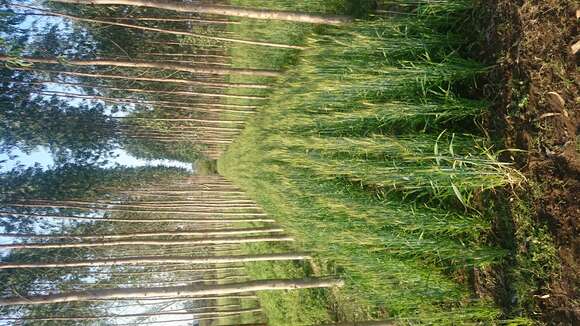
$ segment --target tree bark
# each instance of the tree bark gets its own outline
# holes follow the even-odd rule
[[[193,231],[154,232],[131,233],[123,234],[111,234],[87,236],[88,235],[60,235],[50,234],[46,235],[32,234],[22,234],[0,233],[0,237],[13,238],[42,239],[70,239],[87,240],[110,239],[123,239],[139,237],[170,236],[204,236],[227,235],[241,235],[267,233],[277,233],[285,231],[281,228],[245,228],[243,229],[229,229],[219,230],[213,229]]]
[[[175,214],[195,216],[197,218],[201,216],[220,216],[214,219],[218,219],[222,216],[240,216],[263,217],[267,217],[266,213],[251,212],[251,213],[223,212],[209,211],[179,210],[181,211],[171,210],[150,210],[128,209],[117,209],[107,208],[74,206],[64,205],[53,205],[49,207],[42,205],[37,205],[29,204],[25,205],[17,204],[10,204],[14,207],[43,208],[63,208],[90,211],[98,210],[102,211],[115,212],[140,213],[167,214]],[[21,213],[16,215],[22,215]]]
[[[106,90],[127,92],[148,94],[163,95],[195,96],[205,97],[228,98],[236,99],[259,100],[267,99],[267,97],[261,96],[234,95],[230,94],[209,93],[188,91],[172,91],[152,90],[136,88],[123,88],[100,85],[80,83],[74,83],[58,81],[34,81],[26,82],[10,81],[15,84],[33,85],[55,84],[79,87],[89,87],[95,89],[102,89]],[[152,101],[154,102],[173,103],[173,101]],[[127,100],[141,101],[138,99],[127,98]],[[189,104],[185,102],[176,102],[174,103]]]
[[[97,289],[78,292],[74,292],[37,296],[0,298],[0,306],[19,305],[32,305],[56,303],[84,301],[94,299],[112,299],[112,300],[124,298],[144,298],[152,296],[167,298],[178,298],[188,296],[222,295],[260,291],[285,290],[316,288],[321,288],[341,286],[345,283],[339,280],[311,279],[305,279],[303,280],[264,280],[222,285],[200,286],[187,286],[167,287],[136,289]]]
[[[231,56],[223,55],[201,54],[178,53],[166,53],[154,52],[150,52],[148,53],[142,53],[143,56],[159,56],[180,57],[193,57],[208,58],[227,59],[231,59]]]
[[[161,274],[170,273],[177,273],[186,272],[189,274],[197,273],[216,272],[229,272],[243,270],[245,267],[237,267],[220,267],[200,269],[169,269],[163,268],[165,269],[157,271],[131,272],[120,272],[116,271],[104,272],[91,272],[90,275],[112,275],[110,274],[119,275],[150,275],[158,273],[163,273]]]
[[[249,299],[256,300],[260,299],[255,295],[249,294],[241,294],[237,295],[233,295],[211,296],[204,297],[196,296],[190,296],[180,297],[180,299],[186,299],[190,301],[206,301],[210,300],[231,299]],[[172,298],[150,297],[145,298],[131,299],[124,299],[122,300],[141,301],[148,301],[165,300],[169,300]],[[106,299],[93,299],[88,301],[106,301]]]
[[[215,212],[245,210],[256,210],[261,211],[260,207],[256,205],[220,205],[219,203],[209,204],[211,203],[205,204],[201,203],[197,204],[188,204],[186,203],[178,205],[164,204],[155,204],[145,205],[138,202],[134,203],[113,203],[95,202],[73,201],[53,201],[36,200],[32,201],[28,201],[12,203],[6,203],[6,205],[28,207],[47,207],[70,208],[95,208],[99,209],[120,208],[132,208],[155,209],[159,210],[164,209],[192,209],[186,212],[201,212],[208,211]]]
[[[82,248],[105,247],[119,246],[140,245],[154,246],[189,245],[222,244],[244,244],[251,243],[274,242],[291,242],[295,239],[285,236],[268,236],[266,237],[254,237],[236,238],[232,237],[222,238],[193,239],[183,240],[125,240],[107,241],[95,242],[73,243],[24,243],[0,244],[0,249],[27,249],[38,248],[42,249],[51,248]]]
[[[233,280],[240,281],[239,278],[247,278],[246,274],[240,276],[233,276],[216,278],[179,280],[167,281],[149,281],[135,280],[138,284],[131,283],[130,279],[125,282],[121,281],[109,283],[102,282],[94,283],[61,283],[58,285],[63,285],[69,287],[94,288],[95,285],[101,288],[105,287],[112,287],[129,286],[133,285],[141,287],[155,286],[178,285],[194,284],[206,282],[212,282],[229,281]],[[35,285],[42,286],[48,286],[56,284],[49,281],[49,283],[35,283]]]
[[[137,265],[147,263],[159,263],[163,264],[172,263],[203,264],[237,263],[248,262],[273,261],[298,260],[310,259],[309,255],[302,253],[292,253],[288,254],[251,255],[233,256],[199,257],[172,257],[170,256],[136,257],[121,259],[99,259],[86,261],[47,263],[4,263],[0,262],[0,269],[42,268],[88,267],[127,265]],[[220,294],[231,294],[229,293],[207,293],[207,295]]]
[[[36,321],[62,321],[85,320],[96,320],[118,318],[145,317],[166,316],[192,315],[192,318],[199,317],[219,315],[223,316],[243,314],[241,313],[259,312],[263,310],[259,308],[247,308],[249,309],[226,310],[206,312],[178,311],[163,311],[152,313],[125,314],[113,315],[87,316],[79,316],[67,317],[63,316],[39,317],[22,318],[16,317],[11,318],[9,317],[0,317],[0,320]]]
[[[183,17],[168,18],[150,17],[141,17],[93,17],[96,19],[106,19],[121,20],[128,21],[126,20],[140,21],[144,21],[177,22],[192,22],[209,24],[224,25],[237,25],[241,23],[237,21],[219,20],[212,20],[195,18]]]
[[[60,64],[78,66],[108,66],[134,68],[145,68],[166,70],[186,72],[196,74],[234,75],[261,77],[278,77],[282,75],[279,71],[252,69],[232,68],[222,68],[196,67],[187,65],[171,64],[167,63],[165,64],[153,62],[141,61],[109,60],[104,59],[88,60],[61,60],[54,58],[39,58],[29,57],[15,58],[7,56],[0,56],[0,61],[9,61],[15,59],[31,63],[52,64]]]
[[[238,21],[220,20],[198,19],[200,18],[186,17],[163,18],[157,17],[107,17],[90,17],[96,19],[108,19],[126,21],[143,21],[166,22],[193,22],[200,23],[199,25],[205,24],[228,25],[232,24],[237,25],[241,23]],[[54,17],[55,15],[49,13],[45,13],[41,14],[32,12],[25,12],[23,13],[17,13],[18,15],[31,16],[35,16]]]
[[[204,218],[176,219],[131,219],[113,218],[107,217],[103,218],[74,216],[50,215],[27,214],[4,212],[0,212],[0,216],[4,216],[36,218],[48,218],[57,219],[76,220],[91,221],[112,222],[135,223],[168,223],[201,224],[208,223],[212,224],[217,223],[274,223],[275,219],[261,218],[248,218],[226,219]]]
[[[164,34],[187,36],[192,37],[217,41],[221,41],[225,42],[243,44],[278,48],[293,49],[304,49],[303,47],[291,45],[275,43],[246,40],[212,36],[189,32],[176,31],[144,26],[125,23],[121,23],[103,20],[93,19],[69,15],[51,11],[47,11],[40,8],[30,6],[13,4],[11,6],[32,9],[38,11],[45,12],[52,15],[60,17],[67,18],[71,20],[92,23],[123,27],[140,30],[156,32]]]
[[[73,76],[108,79],[115,79],[143,82],[166,83],[181,84],[185,85],[211,87],[223,89],[236,88],[261,89],[268,89],[272,87],[269,85],[234,83],[224,83],[199,81],[187,80],[183,79],[161,78],[135,77],[119,75],[99,74],[91,73],[73,72],[24,68],[14,68],[15,70],[32,71]],[[251,106],[251,108],[255,108],[255,106]]]
[[[162,0],[50,0],[54,2],[93,5],[119,5],[138,6],[169,10],[180,12],[193,12],[207,14],[248,18],[266,20],[278,20],[296,22],[319,24],[340,25],[350,22],[351,17],[331,15],[320,15],[289,11],[281,11],[258,9],[252,9],[229,6],[208,5]]]

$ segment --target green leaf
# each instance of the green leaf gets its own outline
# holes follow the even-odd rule
[[[456,196],[465,207],[469,207],[468,206],[465,199],[461,193],[458,187],[452,183],[451,184],[451,185]]]

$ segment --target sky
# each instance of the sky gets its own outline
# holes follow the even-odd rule
[[[47,147],[38,147],[29,154],[24,153],[18,150],[13,151],[11,157],[5,153],[0,153],[0,173],[8,171],[20,165],[26,168],[38,165],[45,169],[51,169],[54,165],[54,161]],[[110,158],[106,158],[111,162],[107,166],[113,167],[118,165],[128,167],[161,166],[182,168],[192,172],[192,163],[169,160],[146,160],[137,158],[131,155],[121,148],[114,151],[114,156]]]

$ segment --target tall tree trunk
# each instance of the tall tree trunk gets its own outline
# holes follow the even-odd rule
[[[65,205],[55,205],[48,207],[43,205],[25,204],[10,204],[14,207],[43,208],[63,208],[90,211],[98,210],[102,211],[115,212],[140,213],[163,214],[176,214],[194,216],[195,218],[202,217],[213,216],[217,219],[223,216],[241,216],[262,217],[266,217],[267,213],[260,213],[256,212],[248,213],[226,212],[206,211],[182,210],[178,211],[174,210],[150,210],[128,209],[117,209],[107,208],[89,207]],[[22,215],[21,213],[16,215]]]
[[[6,206],[21,207],[34,207],[63,208],[86,209],[95,209],[106,210],[118,208],[130,211],[134,209],[141,209],[146,210],[146,212],[152,211],[181,210],[185,212],[212,212],[216,213],[235,212],[242,210],[247,213],[253,212],[260,213],[263,211],[257,206],[252,206],[244,205],[236,206],[206,205],[200,204],[196,205],[190,204],[185,204],[172,206],[168,205],[161,205],[157,206],[153,205],[149,205],[113,204],[90,203],[84,204],[78,204],[63,202],[56,202],[52,203],[48,202],[27,202],[25,203],[7,203]]]
[[[272,87],[270,85],[237,83],[213,82],[197,81],[193,80],[166,78],[133,77],[132,76],[118,75],[88,73],[50,70],[23,68],[13,68],[16,70],[33,71],[71,76],[86,77],[102,79],[112,79],[134,81],[144,82],[163,83],[179,84],[195,86],[200,86],[223,89],[238,88],[261,89],[268,89]],[[255,108],[255,106],[251,106],[251,108]],[[248,107],[247,105],[242,107]]]
[[[179,240],[125,240],[107,241],[95,242],[73,243],[26,243],[0,244],[0,249],[21,249],[44,248],[85,248],[102,247],[121,246],[136,245],[159,246],[184,245],[219,244],[244,244],[251,243],[274,242],[291,242],[295,239],[285,236],[268,236],[266,237],[252,237],[238,238],[234,237],[218,238],[197,239]]]
[[[152,232],[131,233],[121,234],[89,235],[61,235],[49,234],[45,235],[33,234],[24,234],[0,233],[0,237],[11,238],[44,239],[68,239],[87,240],[110,239],[123,239],[139,237],[170,236],[204,236],[227,235],[242,235],[266,233],[277,233],[285,231],[281,228],[245,228],[243,229],[228,229],[218,230],[214,229],[191,231]]]
[[[79,321],[86,320],[95,320],[119,318],[144,317],[169,316],[190,315],[195,319],[199,317],[219,315],[223,316],[236,315],[244,313],[250,313],[263,311],[259,308],[246,308],[248,309],[225,310],[206,312],[178,311],[163,311],[151,313],[121,314],[92,316],[73,316],[69,317],[67,316],[58,317],[60,316],[40,317],[27,317],[23,318],[15,317],[0,317],[0,320],[36,321],[71,321],[75,320]]]
[[[209,207],[217,208],[215,207],[219,207],[259,208],[258,205],[249,200],[245,201],[210,201],[178,200],[161,200],[155,201],[152,200],[148,201],[138,201],[130,203],[132,206],[149,207],[170,207],[174,208],[178,205],[181,207],[191,206],[195,207],[197,206],[210,208]],[[59,201],[59,203],[76,204],[96,204],[94,203],[105,205],[119,205],[122,203],[105,200],[85,201],[79,200],[69,200],[65,201]],[[22,202],[50,204],[54,201],[44,200],[29,200]],[[235,191],[235,188],[220,188],[223,189],[230,189]]]
[[[92,17],[90,18],[103,20],[107,19],[125,21],[142,21],[165,22],[192,22],[199,23],[199,25],[205,24],[226,25],[238,25],[241,23],[238,21],[223,20],[192,18],[194,17],[174,17],[170,18],[160,17],[142,17],[138,16],[134,17],[109,17],[106,16],[102,17]],[[48,13],[43,13],[25,12],[23,13],[15,13],[16,15],[33,16],[49,17],[53,17],[56,15]]]
[[[89,60],[60,60],[56,58],[39,58],[29,57],[15,58],[7,56],[0,56],[0,61],[11,61],[15,59],[31,63],[52,64],[61,64],[77,66],[109,66],[116,67],[139,68],[145,68],[166,70],[186,72],[196,74],[234,75],[262,77],[278,77],[282,74],[279,71],[252,69],[232,68],[222,68],[198,67],[187,65],[174,64],[143,61],[109,60],[105,59]]]
[[[6,212],[0,212],[0,216],[22,217],[31,218],[45,218],[71,220],[92,221],[112,222],[135,223],[168,223],[199,224],[232,223],[274,223],[275,219],[263,218],[235,218],[231,219],[227,218],[222,219],[208,218],[191,218],[177,219],[173,218],[167,219],[163,219],[121,218],[113,218],[109,217],[101,218],[95,217],[73,216],[51,215],[26,214]]]
[[[159,263],[163,264],[172,263],[203,264],[238,263],[247,262],[272,261],[299,260],[310,259],[309,255],[302,253],[291,253],[289,254],[248,255],[236,256],[197,257],[142,257],[136,257],[121,259],[98,259],[86,261],[47,263],[40,262],[38,263],[23,263],[16,262],[12,263],[0,262],[0,269],[42,268],[88,267],[125,265],[137,265],[147,263]],[[220,294],[230,294],[228,293],[207,293],[207,295]]]
[[[29,91],[29,93],[43,95],[63,97],[84,99],[100,101],[123,104],[130,105],[134,104],[137,105],[158,105],[162,106],[167,105],[191,105],[191,103],[183,102],[172,101],[148,100],[142,100],[134,98],[119,98],[109,97],[94,95],[88,95],[55,91]],[[239,119],[235,121],[227,120],[203,120],[197,119],[201,121],[222,122],[227,124],[230,123],[240,123]],[[188,108],[195,109],[195,107],[190,107],[188,106],[183,108]]]
[[[110,21],[79,17],[60,13],[51,11],[47,11],[40,8],[23,5],[12,4],[12,6],[17,7],[26,8],[48,13],[48,14],[60,17],[67,18],[71,20],[92,23],[123,27],[140,30],[149,31],[165,34],[186,36],[191,37],[233,43],[252,45],[277,48],[294,49],[304,49],[303,47],[291,45],[275,43],[229,38],[212,36],[189,32],[176,31],[144,26],[125,23],[114,22]]]
[[[199,4],[162,0],[49,0],[55,2],[94,5],[119,5],[138,6],[177,11],[178,12],[192,12],[206,14],[228,16],[267,20],[278,20],[307,23],[320,24],[340,25],[350,22],[351,18],[343,16],[320,15],[289,11],[281,11],[258,9],[253,9],[229,6],[223,6]]]
[[[31,81],[27,82],[11,81],[13,84],[32,85],[54,84],[81,87],[89,87],[95,89],[101,89],[115,91],[161,95],[197,96],[204,97],[229,98],[235,99],[258,100],[268,99],[263,96],[256,96],[238,95],[230,94],[210,93],[187,91],[172,91],[152,90],[136,88],[123,88],[92,84],[64,82],[60,81]],[[171,103],[174,101],[154,101],[157,102],[162,102]],[[139,99],[133,99],[129,98],[126,100],[132,100],[139,101]],[[189,104],[186,102],[174,102],[176,103]]]
[[[212,300],[231,299],[237,299],[241,300],[246,299],[257,300],[259,299],[257,295],[249,294],[240,294],[236,295],[227,295],[205,296],[190,296],[180,297],[180,299],[186,299],[189,301],[208,301]],[[124,299],[122,300],[141,301],[148,301],[167,300],[171,300],[171,298],[153,297],[146,297],[148,298],[128,299]],[[88,301],[107,301],[107,299],[93,299]]]
[[[201,286],[186,286],[133,289],[96,289],[79,292],[75,292],[37,296],[0,298],[0,306],[15,305],[34,305],[67,302],[74,302],[99,299],[143,298],[154,296],[168,298],[178,298],[188,296],[222,295],[260,291],[304,289],[313,288],[324,288],[329,287],[342,286],[343,282],[339,280],[317,279],[306,279],[304,280],[266,280],[254,281],[221,285]]]
[[[160,56],[181,57],[193,57],[208,58],[227,59],[231,59],[231,56],[225,55],[200,54],[180,53],[167,53],[153,52],[149,52],[147,53],[142,53],[143,56]]]
[[[244,110],[246,109],[238,110],[225,109],[213,108],[195,107],[187,106],[179,106],[159,105],[155,105],[155,109],[162,110],[160,109],[167,110],[172,110],[176,112],[184,111],[188,113],[190,112],[199,113],[199,112],[212,114],[213,113],[228,113],[228,114],[241,116],[243,118],[247,117],[248,115],[252,115],[256,114],[256,110]]]
[[[144,21],[167,22],[191,22],[211,24],[222,25],[237,25],[241,23],[237,21],[221,20],[213,20],[196,18],[182,17],[163,18],[155,17],[142,17],[138,16],[136,17],[93,17],[96,19],[108,19],[126,21]]]
[[[80,283],[71,283],[63,282],[59,284],[69,287],[94,288],[95,285],[101,288],[106,287],[122,287],[129,286],[133,285],[141,287],[156,286],[177,285],[188,284],[194,284],[208,282],[216,282],[236,280],[237,282],[241,281],[240,278],[247,278],[246,274],[241,276],[232,276],[215,278],[199,279],[193,279],[165,281],[152,281],[134,280],[138,283],[132,283],[131,280],[124,281],[110,282]],[[39,282],[34,285],[43,286],[49,286],[56,284],[52,282],[44,283]]]
[[[232,266],[230,267],[216,267],[193,269],[195,268],[189,268],[173,269],[164,267],[162,270],[149,270],[142,272],[126,272],[112,271],[112,270],[104,272],[90,272],[91,275],[152,275],[158,273],[164,274],[167,273],[179,273],[183,272],[188,274],[214,272],[221,272],[223,273],[243,270],[245,268],[242,266]]]

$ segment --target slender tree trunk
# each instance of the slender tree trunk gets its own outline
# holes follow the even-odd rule
[[[203,193],[208,194],[212,193],[219,194],[244,194],[240,191],[225,191],[217,190],[219,191],[211,190],[203,190],[199,189],[185,190],[156,190],[152,189],[145,192],[142,190],[126,190],[121,193],[131,193],[154,194],[183,194],[183,195]],[[250,200],[242,200],[248,202],[253,202]],[[207,198],[208,200],[212,200],[214,198]],[[238,201],[231,201],[234,202],[240,202]],[[220,201],[222,200],[217,200]]]
[[[195,203],[191,201],[178,202],[174,204],[171,202],[162,203],[164,202],[133,202],[127,203],[96,201],[68,200],[59,201],[39,200],[28,200],[24,201],[13,203],[15,204],[21,204],[40,205],[56,207],[58,205],[73,205],[87,207],[101,207],[105,208],[114,207],[137,208],[152,208],[175,209],[188,208],[211,209],[217,210],[222,209],[259,209],[259,206],[252,204],[227,204],[219,202],[206,202]],[[236,191],[234,188],[230,191]]]
[[[222,285],[200,286],[187,286],[167,287],[136,289],[96,289],[79,292],[75,292],[37,296],[0,298],[0,306],[15,305],[33,305],[54,303],[86,301],[92,299],[107,299],[136,298],[143,298],[154,296],[168,298],[177,298],[187,296],[222,295],[260,291],[283,290],[333,287],[338,286],[342,286],[343,282],[338,280],[316,279],[307,279],[303,280],[264,280]]]
[[[210,120],[190,118],[146,118],[124,117],[115,117],[115,119],[121,120],[125,120],[130,119],[128,120],[143,121],[155,121],[178,122],[193,122],[213,124],[218,124],[243,125],[247,122],[240,120]]]
[[[92,221],[112,222],[135,223],[168,223],[199,224],[232,223],[274,223],[275,219],[261,218],[240,218],[226,219],[204,218],[197,218],[177,219],[173,218],[169,219],[139,219],[131,218],[127,219],[119,218],[112,218],[108,217],[104,218],[73,216],[51,215],[45,215],[27,214],[4,212],[0,212],[0,216],[22,217],[33,218],[45,218],[71,220]]]
[[[132,76],[116,75],[105,74],[87,73],[77,72],[61,71],[25,68],[13,68],[17,70],[30,71],[35,71],[47,73],[64,75],[105,79],[113,79],[133,81],[144,82],[164,83],[179,84],[195,86],[200,86],[224,89],[237,88],[262,89],[268,89],[272,87],[269,85],[253,84],[208,82],[191,80],[166,78],[133,77]]]
[[[132,104],[137,105],[187,105],[192,104],[185,102],[163,101],[142,100],[134,98],[118,98],[101,96],[93,95],[88,95],[72,93],[53,91],[31,91],[28,93],[43,95],[63,97],[74,98],[78,98],[92,100],[123,104],[132,105]],[[222,121],[225,123],[239,122],[238,121],[222,120],[202,120],[205,121],[210,121],[214,122],[218,121]],[[195,109],[195,107],[186,107],[188,108]]]
[[[189,206],[218,207],[258,207],[252,200],[228,201],[203,201],[181,200],[164,199],[162,200],[153,200],[132,202],[132,205],[160,207],[167,206],[175,207],[176,205]],[[92,204],[96,203],[106,205],[118,205],[119,201],[101,200],[89,201],[70,199],[72,200],[60,201],[58,203],[77,204]],[[52,203],[55,201],[39,199],[37,200],[26,200],[21,202],[28,203]],[[225,187],[218,188],[231,191],[238,191],[238,188],[233,187],[229,188]],[[138,191],[148,192],[147,188],[142,188]]]
[[[161,138],[141,137],[133,137],[131,138],[139,139],[139,138],[143,139],[147,139],[153,142],[162,143],[174,144],[181,143],[202,144],[220,144],[224,145],[226,144],[230,144],[234,141],[232,140],[225,141],[207,140],[202,140],[193,139],[189,140],[177,139],[164,138],[166,139]]]
[[[90,283],[68,283],[64,282],[59,284],[69,287],[94,288],[96,286],[101,287],[115,287],[117,288],[123,286],[123,287],[132,285],[141,287],[158,286],[174,285],[195,284],[207,282],[213,282],[228,281],[235,280],[239,282],[241,278],[248,278],[244,275],[242,276],[233,276],[216,278],[198,279],[193,279],[165,281],[157,281],[159,282],[152,281],[134,280],[137,284],[131,282],[131,280],[105,283],[106,282]],[[35,285],[42,286],[50,286],[55,284],[50,282],[48,283],[35,283]]]
[[[37,321],[62,321],[85,320],[95,320],[119,318],[144,317],[169,316],[190,315],[195,319],[198,317],[210,316],[215,317],[214,315],[220,315],[224,316],[235,315],[246,313],[260,312],[262,310],[258,308],[250,308],[246,309],[226,310],[207,312],[177,311],[164,311],[152,313],[124,314],[92,316],[79,316],[67,317],[63,316],[39,317],[22,318],[14,317],[13,318],[7,317],[0,317],[1,320]]]
[[[278,77],[282,74],[276,71],[252,69],[230,68],[220,68],[198,67],[186,65],[172,64],[165,64],[152,62],[142,61],[106,60],[108,59],[86,60],[61,60],[54,58],[42,58],[25,57],[21,58],[15,58],[27,62],[45,64],[61,64],[77,66],[108,66],[134,68],[145,68],[166,70],[186,72],[196,74],[234,75],[262,77]],[[10,61],[16,59],[8,56],[0,56],[0,61]]]
[[[154,17],[140,17],[90,17],[96,19],[108,19],[126,21],[142,21],[165,22],[193,22],[202,24],[229,25],[237,25],[241,23],[237,21],[221,20],[214,20],[204,19],[189,17],[174,17],[170,18]],[[55,17],[55,14],[45,13],[41,14],[32,12],[25,12],[21,15],[28,16]]]
[[[227,113],[231,115],[235,115],[240,116],[238,118],[244,118],[249,115],[253,115],[257,113],[254,109],[224,109],[212,107],[192,106],[186,106],[164,105],[155,105],[155,109],[172,110],[178,112],[182,111],[189,112],[199,113],[199,112],[212,114],[219,113]],[[161,130],[164,131],[169,132],[169,130]],[[239,128],[234,130],[239,131]],[[182,130],[187,130],[186,128]]]
[[[291,242],[295,239],[285,236],[268,236],[266,237],[253,237],[237,238],[233,237],[219,238],[196,239],[182,240],[125,240],[107,241],[95,242],[73,243],[26,243],[0,244],[0,249],[21,249],[44,248],[83,248],[104,247],[119,246],[142,245],[152,246],[191,245],[220,244],[244,244],[251,243],[274,242]]]
[[[112,87],[100,85],[80,83],[75,83],[56,81],[37,81],[25,82],[11,81],[13,84],[34,85],[55,84],[79,87],[89,87],[95,89],[100,89],[126,92],[150,94],[161,95],[159,94],[168,95],[191,96],[213,97],[222,98],[242,99],[253,100],[263,100],[267,98],[263,96],[231,95],[231,94],[208,93],[188,91],[172,91],[152,90],[136,88],[126,88]],[[173,103],[173,101],[154,101],[157,102],[162,102]],[[139,99],[135,99],[127,98],[127,100],[134,100],[139,101]],[[179,103],[187,104],[187,102],[174,102]]]
[[[241,299],[239,300],[246,299],[256,300],[260,299],[255,295],[249,294],[241,294],[237,295],[231,295],[209,296],[188,296],[180,297],[180,299],[186,299],[189,301],[208,301],[212,300],[231,299]],[[146,297],[148,298],[128,299],[124,298],[123,300],[140,301],[148,301],[167,300],[171,299],[160,297]],[[92,299],[87,301],[109,301],[106,299]]]
[[[115,209],[109,208],[89,207],[66,205],[53,205],[49,207],[43,205],[25,204],[11,204],[11,206],[16,207],[41,208],[58,208],[75,209],[89,211],[99,210],[101,211],[116,212],[139,213],[166,214],[176,214],[193,216],[197,217],[206,216],[241,216],[264,217],[268,215],[265,213],[252,212],[250,213],[224,212],[206,211],[184,210],[177,211],[175,210],[151,210],[129,209]]]
[[[206,268],[194,269],[190,268],[184,269],[173,269],[165,268],[162,270],[150,270],[142,272],[120,272],[116,271],[98,272],[91,272],[90,275],[151,275],[159,273],[163,274],[170,273],[187,273],[188,275],[196,273],[219,272],[230,272],[243,270],[245,268],[242,266],[234,266],[230,267],[220,267]]]
[[[94,204],[78,204],[60,203],[57,202],[53,203],[7,203],[6,206],[33,208],[56,208],[85,209],[107,210],[113,212],[121,211],[134,212],[143,212],[147,213],[151,212],[156,213],[176,212],[181,213],[207,213],[209,212],[218,214],[227,213],[241,213],[240,210],[244,211],[243,213],[262,213],[262,210],[256,206],[243,206],[239,207],[233,206],[213,206],[191,205],[163,206],[134,205],[126,204],[109,205],[93,203]]]
[[[40,8],[24,5],[11,4],[15,7],[26,8],[47,13],[56,16],[70,19],[76,21],[116,26],[147,31],[157,32],[163,34],[186,36],[203,39],[233,43],[277,48],[294,49],[304,49],[303,47],[291,45],[275,43],[229,38],[205,35],[196,33],[170,30],[131,24],[87,18],[69,15],[51,11],[47,11]]]
[[[96,19],[108,19],[126,21],[144,21],[167,22],[190,22],[210,24],[223,25],[238,25],[241,23],[237,21],[221,20],[214,20],[194,18],[182,17],[165,18],[153,17],[93,17]]]
[[[154,52],[150,52],[148,53],[142,53],[142,55],[147,57],[150,56],[160,56],[181,57],[193,57],[208,58],[227,59],[231,59],[231,56],[225,55],[200,54],[180,53],[164,53]]]
[[[204,236],[227,235],[242,235],[266,233],[277,233],[285,231],[281,228],[247,228],[243,229],[229,229],[219,230],[211,229],[207,230],[189,231],[156,232],[129,233],[125,234],[111,234],[87,236],[88,235],[61,235],[49,234],[45,235],[33,234],[22,234],[0,233],[0,237],[11,238],[44,239],[68,239],[87,240],[110,239],[122,239],[140,237],[169,236]]]
[[[351,18],[344,16],[339,16],[321,15],[297,12],[289,11],[281,11],[258,9],[253,9],[229,6],[225,6],[198,4],[164,0],[50,0],[54,2],[93,5],[116,5],[139,6],[168,10],[172,10],[178,12],[192,12],[204,14],[239,17],[266,20],[278,20],[307,23],[320,24],[340,25],[350,22]]]
[[[4,263],[0,262],[0,269],[42,268],[88,267],[127,265],[137,265],[147,263],[158,263],[162,264],[173,263],[202,264],[240,263],[247,262],[272,261],[299,260],[310,259],[309,255],[302,253],[292,253],[288,254],[251,255],[235,256],[199,257],[172,257],[168,256],[154,257],[136,257],[121,259],[99,259],[86,261],[47,263],[17,263]],[[205,295],[226,294],[231,293],[208,293]]]

